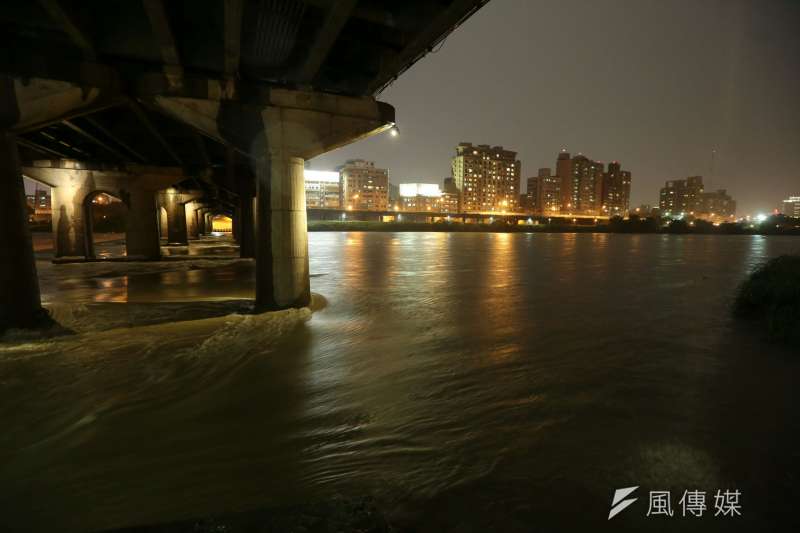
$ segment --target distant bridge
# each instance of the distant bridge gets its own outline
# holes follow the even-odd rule
[[[472,213],[460,213],[425,211],[382,210],[359,210],[328,208],[307,208],[308,219],[320,221],[331,220],[385,221],[432,222],[438,220],[449,220],[459,222],[485,223],[495,221],[505,221],[509,223],[516,223],[529,221],[570,224],[595,224],[602,221],[608,221],[610,217],[606,215],[562,214],[549,216],[524,213],[484,212]]]

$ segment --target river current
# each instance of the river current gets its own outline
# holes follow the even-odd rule
[[[0,531],[83,531],[172,521],[206,515],[344,497],[371,496],[397,526],[422,531],[589,531],[613,526],[613,530],[765,530],[799,524],[795,514],[799,465],[798,353],[765,343],[756,332],[731,320],[729,309],[736,287],[754,266],[773,256],[800,250],[800,240],[789,237],[676,235],[334,232],[309,234],[314,309],[255,315],[248,313],[254,280],[253,262],[231,258],[225,241],[207,240],[195,255],[155,264],[102,263],[54,265],[40,252],[39,268],[44,302],[72,334],[43,340],[19,334],[0,344]],[[681,518],[680,495],[697,489],[708,492],[708,512],[702,518]],[[739,490],[742,516],[713,516],[716,490]],[[638,485],[637,501],[610,522],[608,516],[614,489]],[[649,491],[671,491],[674,517],[647,516]]]

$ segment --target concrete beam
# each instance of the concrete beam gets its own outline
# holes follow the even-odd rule
[[[412,32],[418,28],[420,17],[413,11],[404,16],[399,16],[391,10],[384,9],[376,6],[364,5],[363,3],[351,12],[352,17],[390,28],[397,29],[407,32]],[[329,8],[339,0],[302,0],[306,3],[322,8]]]
[[[129,105],[130,109],[134,112],[142,124],[147,128],[150,133],[162,146],[167,152],[173,160],[173,161],[179,165],[183,165],[183,161],[174,150],[170,143],[163,136],[150,120],[145,112],[137,102],[130,100]]]
[[[181,66],[178,52],[174,36],[172,32],[167,14],[162,0],[143,0],[143,4],[149,20],[154,35],[159,46],[164,66],[164,72],[168,81],[172,87],[181,87],[183,80],[183,69]]]
[[[124,148],[127,152],[131,154],[140,162],[145,162],[146,158],[134,149],[126,142],[106,128],[92,117],[87,116],[83,118],[92,125],[96,129],[112,140],[118,145]]]
[[[53,155],[59,158],[68,159],[69,157],[66,153],[59,151],[53,149],[28,140],[17,137],[16,141],[18,145],[26,147],[39,152],[44,155]]]
[[[275,129],[272,134],[281,136],[280,143],[288,147],[290,152],[307,159],[390,128],[395,123],[394,107],[370,97],[349,97],[324,93],[273,88],[266,94],[263,105],[258,106],[237,104],[216,99],[202,99],[171,96],[157,96],[154,101],[155,106],[171,117],[194,127],[206,135],[227,145],[233,145],[251,155],[261,149],[256,140],[263,131],[255,130],[251,118],[260,116],[265,109],[271,114],[268,124],[285,125],[285,130]],[[243,132],[250,133],[244,137]]]
[[[329,6],[324,22],[315,37],[305,62],[300,69],[296,77],[297,83],[306,84],[313,80],[337,39],[340,33],[350,16],[358,0],[340,0]]]
[[[16,133],[22,133],[47,126],[54,123],[70,119],[119,105],[122,100],[97,88],[79,86],[68,82],[39,79],[2,78],[2,91],[13,92],[15,99],[14,106],[0,109],[0,128],[6,128]]]
[[[450,6],[439,14],[432,22],[425,25],[423,30],[419,32],[406,48],[381,67],[379,75],[370,83],[368,89],[370,93],[377,94],[413,64],[431,50],[477,10],[489,0],[454,0]]]
[[[211,167],[211,161],[209,157],[206,149],[205,142],[201,135],[194,131],[192,134],[193,141],[194,141],[198,151],[199,155],[204,167]]]
[[[40,4],[57,25],[64,30],[73,42],[84,52],[84,56],[90,60],[94,60],[96,56],[95,48],[86,33],[80,29],[73,19],[68,15],[57,0],[39,0]]]
[[[85,151],[61,139],[55,137],[44,130],[39,130],[38,134],[46,139],[60,148],[62,146],[70,150],[71,154],[67,159],[87,159],[88,155]]]
[[[393,107],[369,97],[358,98],[308,91],[296,91],[285,89],[271,89],[269,97],[269,103],[261,113],[270,147],[281,146],[280,150],[308,160],[321,154],[389,129],[394,125],[395,115]]]
[[[63,120],[62,124],[69,128],[90,141],[99,146],[118,159],[118,160],[123,162],[128,160],[129,158],[124,155],[117,150],[77,125],[69,120]]]
[[[224,12],[223,16],[224,32],[223,38],[224,42],[224,72],[227,78],[233,79],[238,74],[241,54],[241,34],[243,11],[243,0],[224,0]]]

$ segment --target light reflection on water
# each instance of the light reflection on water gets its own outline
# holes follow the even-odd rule
[[[43,289],[50,302],[90,306],[71,315],[78,325],[100,323],[89,333],[36,346],[3,346],[0,367],[0,507],[10,510],[0,520],[12,528],[76,530],[171,520],[205,513],[308,500],[337,494],[374,494],[399,522],[416,524],[422,531],[529,530],[532,523],[549,529],[604,528],[612,489],[639,484],[643,490],[738,488],[746,492],[747,514],[740,524],[750,529],[787,516],[798,464],[792,436],[797,436],[796,359],[731,327],[727,309],[736,284],[757,262],[799,248],[791,238],[585,234],[311,233],[312,290],[325,296],[329,304],[306,323],[301,315],[253,316],[230,314],[229,302],[252,297],[253,262],[200,263],[186,268],[101,277],[81,276],[81,266],[44,275]],[[641,530],[645,507],[614,527]],[[121,312],[132,325],[147,318],[150,326],[119,327]],[[730,525],[711,521],[697,525],[704,530]],[[127,303],[93,308],[91,302]],[[276,344],[275,332],[291,332]]]

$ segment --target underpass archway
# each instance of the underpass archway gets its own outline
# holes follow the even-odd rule
[[[105,259],[124,257],[127,253],[125,234],[126,227],[128,220],[128,209],[125,203],[118,197],[107,191],[99,190],[88,194],[84,200],[84,225],[86,252],[86,259],[94,259],[99,257]]]

